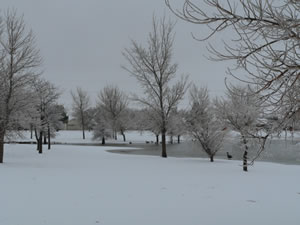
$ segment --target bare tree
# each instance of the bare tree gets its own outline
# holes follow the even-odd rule
[[[73,106],[73,112],[72,114],[77,121],[78,121],[81,126],[82,129],[83,139],[85,139],[85,130],[87,126],[87,122],[88,110],[90,107],[90,98],[86,92],[80,88],[78,86],[75,93],[71,91],[71,95],[73,100],[72,108]]]
[[[231,32],[230,40],[224,41],[224,49],[216,49],[215,46],[210,44],[208,48],[212,55],[212,60],[235,60],[236,66],[229,71],[230,74],[239,80],[246,82],[255,86],[255,90],[260,93],[261,97],[265,102],[273,113],[280,109],[290,88],[294,87],[299,79],[300,75],[299,71],[300,65],[299,45],[300,41],[299,17],[300,13],[300,2],[293,0],[280,1],[260,0],[241,0],[235,1],[205,0],[197,2],[190,0],[185,0],[181,10],[174,9],[171,5],[171,0],[165,0],[168,7],[179,17],[184,20],[195,24],[206,25],[210,31],[208,35],[201,38],[195,38],[199,40],[206,40],[215,35],[219,35],[223,32]],[[297,103],[288,107],[284,113],[284,117],[289,117],[300,109],[299,100]],[[239,71],[234,72],[235,69],[241,69],[247,72],[247,76],[243,78],[238,75]]]
[[[145,97],[141,97],[135,96],[134,99],[138,102],[152,109],[153,113],[159,120],[162,139],[162,157],[167,157],[166,146],[166,142],[167,124],[171,111],[176,108],[180,100],[182,99],[187,87],[187,77],[183,78],[172,86],[171,87],[171,82],[175,77],[177,69],[177,64],[172,62],[172,56],[173,52],[172,49],[174,38],[173,29],[175,24],[170,21],[168,23],[165,18],[159,21],[153,16],[152,30],[148,38],[148,46],[146,47],[139,45],[136,41],[132,41],[131,47],[124,50],[123,54],[129,63],[129,67],[124,67],[130,74],[136,78],[144,90]]]
[[[131,126],[132,122],[130,116],[131,116],[131,112],[129,108],[126,107],[126,108],[121,114],[118,120],[117,121],[117,130],[119,131],[123,138],[123,141],[126,142],[126,138],[125,131],[127,131]]]
[[[95,125],[93,129],[93,139],[96,140],[100,139],[102,141],[102,145],[105,145],[107,136],[108,137],[112,137],[112,133],[110,127],[111,125],[108,120],[105,116],[106,114],[105,110],[100,106],[102,105],[98,105],[95,111],[96,111],[95,116]]]
[[[285,116],[285,113],[289,111],[291,109],[297,109],[299,103],[300,95],[300,80],[296,80],[298,81],[295,83],[294,87],[289,89],[283,99],[283,103],[277,115],[279,117]],[[290,132],[292,136],[293,139],[294,135],[294,130],[298,128],[299,128],[300,117],[300,111],[298,110],[297,110],[289,116],[282,128],[285,132],[285,137],[287,137],[287,132]]]
[[[125,123],[122,117],[126,116],[126,111],[128,103],[128,99],[126,95],[116,86],[107,86],[103,88],[103,90],[99,93],[98,97],[99,101],[98,104],[104,111],[105,115],[104,115],[108,121],[110,121],[114,139],[117,139],[117,132],[120,131],[123,136],[124,139],[125,137],[125,126],[123,126]]]
[[[59,104],[55,106],[59,109],[56,110],[59,111],[61,114],[60,118],[61,118],[60,120],[63,124],[63,129],[65,129],[66,131],[68,124],[69,120],[69,116],[64,105]]]
[[[181,136],[185,134],[186,133],[184,117],[185,117],[185,113],[183,110],[179,110],[175,109],[176,110],[173,110],[170,116],[170,118],[168,122],[168,134],[170,137],[170,142],[173,143],[173,137],[176,136],[177,138],[177,142],[179,145]]]
[[[186,119],[185,117],[186,124],[186,128],[189,134],[194,138],[200,143],[202,148],[206,154],[210,157],[210,161],[213,162],[216,154],[221,148],[222,143],[227,132],[227,130],[222,123],[218,118],[215,113],[211,102],[209,96],[207,88],[200,88],[200,89],[195,86],[194,85],[190,91],[190,100],[191,108],[186,114]]]
[[[37,142],[37,149],[41,155],[42,151],[43,143],[43,136],[46,143],[47,143],[46,139],[48,138],[48,150],[51,147],[50,142],[51,132],[53,136],[53,129],[60,121],[62,112],[58,110],[57,105],[57,101],[60,95],[58,89],[52,84],[50,82],[43,79],[36,79],[33,83],[34,93],[35,91],[36,105],[36,111],[37,111],[34,115],[35,122],[33,124],[35,130],[35,134]]]
[[[48,150],[52,149],[51,148],[51,138],[55,137],[57,131],[63,128],[63,122],[62,120],[64,119],[63,115],[64,111],[64,107],[61,106],[63,105],[59,105],[56,103],[50,104],[46,111],[47,130],[47,138]]]
[[[155,142],[158,146],[159,142],[159,136],[161,133],[161,121],[160,117],[158,117],[156,113],[152,108],[148,107],[146,107],[138,112],[137,119],[138,127],[137,125],[138,130],[143,131],[148,131],[152,132],[155,136],[156,138]]]
[[[23,111],[30,106],[31,100],[26,89],[35,78],[37,75],[37,69],[41,64],[41,58],[38,49],[36,48],[35,39],[32,31],[27,30],[22,16],[18,16],[15,10],[7,10],[0,18],[0,75],[1,79],[0,92],[1,93],[0,108],[0,163],[3,163],[4,143],[4,138],[10,131],[14,131],[16,128],[15,126],[22,117],[18,116]]]
[[[93,107],[91,107],[87,110],[86,115],[87,113],[86,120],[86,129],[90,130],[89,131],[93,130],[93,129],[95,125],[95,117],[97,112],[97,108]]]
[[[235,131],[239,133],[242,145],[244,150],[243,159],[243,170],[247,171],[249,155],[250,146],[257,149],[255,156],[252,160],[252,163],[259,155],[264,149],[267,138],[273,133],[277,131],[280,121],[278,118],[273,119],[265,114],[265,109],[259,96],[260,95],[254,95],[252,90],[248,89],[250,87],[236,86],[231,88],[227,92],[227,98],[222,100],[218,99],[215,103],[219,118],[224,121],[224,125],[230,129]]]

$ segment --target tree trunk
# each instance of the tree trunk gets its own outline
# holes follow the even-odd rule
[[[41,130],[40,134],[38,144],[39,142],[39,147],[38,148],[39,154],[42,154],[43,152],[43,133]]]
[[[85,121],[84,114],[82,110],[82,108],[80,114],[81,112],[81,121],[82,131],[83,139],[85,139]]]
[[[248,171],[247,166],[247,152],[245,149],[243,157],[243,171],[247,172]]]
[[[210,158],[210,162],[214,162],[214,156],[211,155]]]
[[[51,146],[50,137],[51,139],[50,134],[50,128],[48,124],[48,136],[47,134],[48,138],[48,150],[52,149],[51,148]]]
[[[179,136],[178,134],[177,139],[178,145],[180,142],[180,134]]]
[[[4,134],[1,133],[0,136],[0,163],[3,163],[4,151]]]
[[[171,135],[170,138],[170,143],[173,144],[173,135]]]
[[[243,157],[243,171],[247,172],[248,171],[247,166],[247,156],[248,150],[247,141],[245,137],[243,136],[242,135],[244,145],[245,147],[245,149]]]
[[[126,137],[124,132],[121,133],[123,137],[123,141],[126,142]]]
[[[158,146],[159,142],[159,135],[156,135],[156,143]]]
[[[50,136],[48,136],[48,150],[50,150],[51,149]]]
[[[30,138],[33,139],[33,125],[31,123],[30,128]]]
[[[167,129],[163,128],[162,133],[162,151],[161,155],[163,158],[167,158],[166,145],[166,130]]]
[[[39,153],[40,143],[40,139],[37,139],[37,150]]]
[[[39,140],[39,139],[36,128],[34,129],[35,135],[35,136],[37,143],[37,151],[39,151],[39,145],[40,147]]]
[[[85,129],[83,125],[82,129],[83,139],[85,139]]]
[[[105,145],[105,137],[103,135],[102,140],[102,145]]]
[[[43,143],[46,144],[47,144],[47,136],[45,134],[43,138]]]

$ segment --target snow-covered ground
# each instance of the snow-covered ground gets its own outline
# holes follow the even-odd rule
[[[67,143],[101,143],[101,140],[93,140],[93,132],[86,131],[85,134],[85,139],[82,138],[82,133],[83,132],[74,130],[75,131],[73,131],[62,130],[60,131],[56,133],[56,137],[51,140],[52,142]],[[128,131],[124,134],[126,134],[126,143],[130,142],[139,143],[145,143],[145,141],[156,141],[155,136],[153,133],[145,131],[146,132],[132,131]],[[23,137],[17,137],[11,138],[11,141],[36,141],[36,140],[33,134],[33,139],[30,139],[30,132],[25,130],[22,134]],[[118,136],[118,140],[108,139],[107,142],[112,143],[125,143],[123,142],[123,138],[120,134]]]
[[[191,158],[169,158],[165,159],[155,156],[143,156],[112,154],[104,150],[120,149],[120,147],[54,145],[50,151],[45,150],[43,155],[36,154],[35,145],[25,145],[11,144],[5,146],[5,163],[0,166],[0,225],[90,225],[94,224],[117,225],[243,225],[298,225],[300,220],[300,166],[258,162],[252,167],[248,173],[242,172],[239,161],[218,160],[211,164],[207,159]]]

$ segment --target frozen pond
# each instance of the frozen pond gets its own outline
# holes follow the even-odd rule
[[[268,141],[266,145],[266,149],[262,152],[260,156],[257,160],[264,161],[274,162],[286,164],[293,164],[300,165],[300,140],[292,140],[274,139]],[[190,141],[186,141],[179,144],[167,144],[167,152],[168,156],[173,157],[207,157],[206,153],[201,150],[201,146],[196,142]],[[219,151],[215,157],[216,158],[226,159],[226,151],[233,155],[233,159],[238,160],[242,160],[242,156],[243,152],[241,144],[239,142],[238,138],[234,139],[229,139],[225,141],[223,148]],[[138,147],[142,149],[126,150],[113,150],[109,152],[128,154],[145,155],[155,155],[159,156],[161,152],[161,145],[150,144],[132,144],[131,147]],[[249,160],[256,155],[256,149],[250,149],[249,154]]]

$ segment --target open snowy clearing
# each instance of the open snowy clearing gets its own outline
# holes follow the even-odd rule
[[[51,151],[45,150],[44,154],[38,155],[35,149],[35,145],[5,145],[5,163],[0,166],[1,187],[0,220],[0,225],[83,225],[96,224],[115,225],[119,224],[138,225],[186,225],[252,225],[265,224],[280,225],[284,224],[293,225],[298,225],[300,220],[300,166],[258,162],[252,167],[248,173],[242,172],[239,161],[218,160],[211,164],[207,159],[175,158],[164,159],[159,157],[111,154],[104,150],[120,149],[115,147],[71,146],[54,145]]]
[[[93,132],[91,131],[86,131],[85,134],[86,138],[82,140],[82,132],[77,130],[62,130],[58,132],[57,132],[55,137],[51,140],[52,142],[63,143],[81,143],[90,144],[101,143],[101,140],[93,140]],[[156,139],[155,135],[152,133],[147,131],[143,132],[135,131],[128,131],[125,133],[126,137],[126,141],[125,143],[133,142],[134,143],[145,143],[145,141],[155,141]],[[34,134],[33,135],[33,139],[30,139],[30,133],[29,131],[25,131],[21,133],[23,137],[14,137],[9,141],[36,141]],[[122,144],[124,143],[123,138],[119,133],[118,138],[118,140],[109,139],[105,140],[109,143],[118,143]]]

